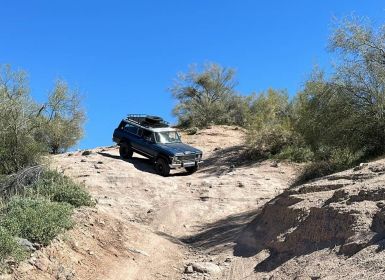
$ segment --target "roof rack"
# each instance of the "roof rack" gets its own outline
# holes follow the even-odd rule
[[[165,121],[161,117],[143,114],[128,114],[126,118],[126,121],[132,122],[141,126],[149,128],[158,128],[169,127],[169,122]]]

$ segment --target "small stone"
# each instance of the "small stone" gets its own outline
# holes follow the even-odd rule
[[[240,188],[244,188],[245,186],[242,182],[238,182],[238,187]]]
[[[278,162],[276,161],[272,161],[270,165],[270,167],[272,167],[277,168],[278,166]]]
[[[225,262],[231,262],[233,260],[229,257],[228,256],[225,260]]]
[[[34,262],[34,266],[38,269],[42,271],[46,271],[48,267],[47,261],[46,261],[43,259],[38,259]]]
[[[368,166],[368,163],[360,163],[359,165],[353,168],[353,171],[357,171],[361,170],[367,166]]]
[[[194,271],[201,273],[207,273],[213,275],[222,273],[221,272],[221,268],[217,265],[211,262],[200,262],[191,264],[192,266]]]
[[[86,150],[82,152],[82,156],[86,156],[91,155],[92,152],[88,150]]]
[[[97,164],[103,164],[103,162],[102,161],[98,161]]]
[[[380,208],[384,208],[385,207],[385,203],[381,201],[377,203],[376,206]]]
[[[184,273],[188,274],[192,274],[194,271],[193,267],[191,266],[193,265],[189,265],[185,267],[185,269]]]
[[[16,238],[16,242],[21,246],[27,250],[27,251],[32,252],[36,251],[36,249],[33,243],[26,239],[20,238]]]
[[[84,159],[82,159],[81,162],[86,162],[86,160]]]

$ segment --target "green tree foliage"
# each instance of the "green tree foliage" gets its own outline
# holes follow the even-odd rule
[[[235,78],[235,71],[230,68],[226,68],[214,63],[204,65],[203,70],[199,72],[194,66],[186,73],[179,74],[174,86],[171,89],[173,96],[179,101],[172,112],[178,117],[180,125],[185,127],[194,126],[203,127],[212,124],[229,124],[244,125],[246,121],[247,109],[247,100],[238,95],[235,90],[236,83]]]
[[[301,135],[296,132],[293,126],[293,114],[292,105],[289,99],[286,91],[270,89],[268,91],[260,94],[251,102],[250,111],[251,116],[246,137],[246,142],[249,147],[249,155],[253,158],[261,158],[273,156],[277,158],[291,159],[295,161],[311,160],[312,154],[304,145]]]
[[[0,174],[9,174],[17,171],[25,167],[36,164],[43,153],[49,151],[53,153],[57,153],[63,151],[76,144],[82,135],[82,127],[84,120],[84,113],[80,105],[78,92],[70,91],[66,83],[59,81],[55,84],[54,90],[50,94],[46,104],[37,104],[31,97],[26,73],[22,71],[13,71],[9,65],[4,66],[0,65]]]
[[[344,20],[333,33],[330,44],[332,50],[338,54],[339,61],[334,74],[327,80],[321,71],[315,71],[314,75],[307,82],[303,91],[297,95],[295,105],[297,118],[295,124],[297,131],[301,134],[320,160],[337,160],[341,166],[348,166],[365,157],[382,154],[385,148],[385,38],[385,26],[377,32],[370,27],[359,22]]]
[[[14,71],[8,66],[0,66],[0,173],[8,174],[16,171],[25,166],[35,163],[44,148],[34,137],[35,130],[38,126],[37,119],[41,112],[37,104],[30,98],[28,85],[25,72],[19,71]]]
[[[55,84],[54,88],[49,95],[48,100],[44,107],[44,113],[40,133],[40,137],[49,148],[51,153],[55,154],[66,151],[69,148],[73,146],[80,140],[83,135],[83,124],[85,119],[85,115],[80,103],[80,98],[77,91],[71,91],[68,86],[64,81],[59,80]]]

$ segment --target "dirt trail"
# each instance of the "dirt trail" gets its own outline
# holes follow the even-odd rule
[[[133,159],[127,161],[121,160],[115,147],[93,149],[91,155],[82,156],[81,152],[60,155],[53,158],[53,166],[79,182],[83,183],[97,201],[96,208],[79,210],[76,215],[79,224],[59,240],[54,241],[52,245],[36,253],[30,262],[22,265],[14,274],[17,279],[193,279],[240,279],[254,274],[255,258],[244,259],[233,256],[232,247],[237,236],[254,217],[266,202],[279,194],[287,187],[295,172],[295,166],[282,164],[277,167],[269,161],[252,164],[239,162],[238,157],[244,132],[237,128],[221,126],[201,131],[196,135],[184,135],[182,140],[204,150],[205,164],[200,171],[190,176],[179,170],[166,178],[156,175],[147,160],[135,154]],[[187,268],[191,273],[183,273],[190,262],[195,265]]]

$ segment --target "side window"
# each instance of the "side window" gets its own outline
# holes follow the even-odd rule
[[[154,141],[154,137],[152,132],[147,130],[143,130],[143,138],[149,141],[155,142]]]
[[[142,137],[143,133],[143,129],[139,128],[138,127],[137,135],[140,137]]]
[[[130,124],[125,124],[124,128],[123,129],[124,131],[135,134],[137,133],[138,128]]]

